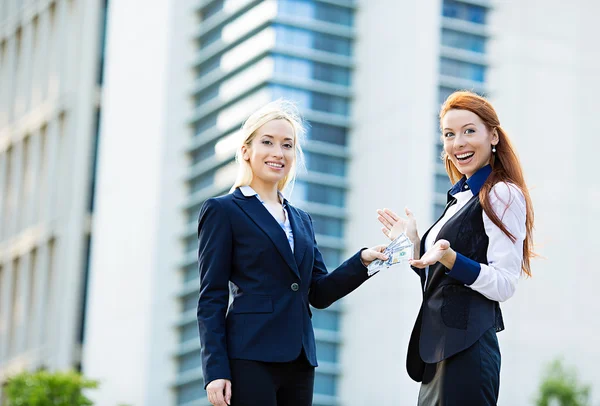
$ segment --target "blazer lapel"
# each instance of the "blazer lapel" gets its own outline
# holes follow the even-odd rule
[[[313,242],[307,240],[309,234],[305,227],[301,216],[297,209],[292,206],[286,201],[287,210],[294,237],[294,255],[297,266],[299,267],[305,254],[307,247]]]
[[[241,190],[237,189],[234,193],[235,201],[257,226],[262,229],[271,240],[281,255],[293,272],[299,276],[299,272],[297,264],[284,231],[281,227],[256,196],[248,197],[244,196]],[[295,245],[295,250],[297,249]]]

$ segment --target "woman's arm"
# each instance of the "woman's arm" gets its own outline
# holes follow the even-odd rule
[[[199,215],[198,226],[198,237],[199,241],[198,256],[200,279],[200,291],[197,311],[197,315],[201,345],[202,366],[204,377],[205,385],[217,379],[231,379],[226,340],[226,328],[225,319],[229,296],[229,280],[231,272],[232,243],[233,239],[231,224],[224,210],[216,199],[209,199],[204,204]]]

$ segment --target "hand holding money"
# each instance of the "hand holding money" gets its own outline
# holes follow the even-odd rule
[[[413,258],[414,251],[413,244],[403,232],[398,237],[387,246],[383,252],[388,257],[387,260],[375,259],[368,267],[368,275],[371,276],[383,269],[386,269],[394,265],[407,262]]]

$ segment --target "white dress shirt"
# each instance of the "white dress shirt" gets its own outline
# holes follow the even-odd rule
[[[294,239],[293,232],[289,218],[286,208],[287,204],[281,192],[278,192],[278,195],[283,207],[284,218],[285,218],[283,222],[279,221],[279,216],[267,205],[265,203],[254,189],[249,186],[241,186],[240,190],[246,197],[255,196],[264,206],[278,223],[282,228],[285,233],[291,249],[294,253]]]
[[[512,235],[516,238],[515,243],[498,228],[482,209],[485,231],[489,240],[487,255],[488,264],[478,264],[473,260],[462,258],[454,266],[469,267],[472,272],[478,272],[478,275],[473,283],[467,286],[480,293],[488,299],[500,302],[505,301],[514,294],[521,272],[521,267],[523,256],[523,243],[526,236],[526,205],[524,195],[516,185],[501,182],[494,185],[488,195],[494,212]],[[442,219],[430,230],[425,242],[425,252],[433,246],[439,232],[445,223],[465,205],[473,196],[472,190],[467,189],[451,195],[457,199],[456,203],[448,209]],[[425,273],[428,278],[428,266]],[[452,277],[452,270],[447,274]],[[461,254],[457,252],[457,257]]]

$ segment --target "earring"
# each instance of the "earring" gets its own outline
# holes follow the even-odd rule
[[[495,153],[496,153],[496,148],[494,144],[492,147],[492,152]]]

